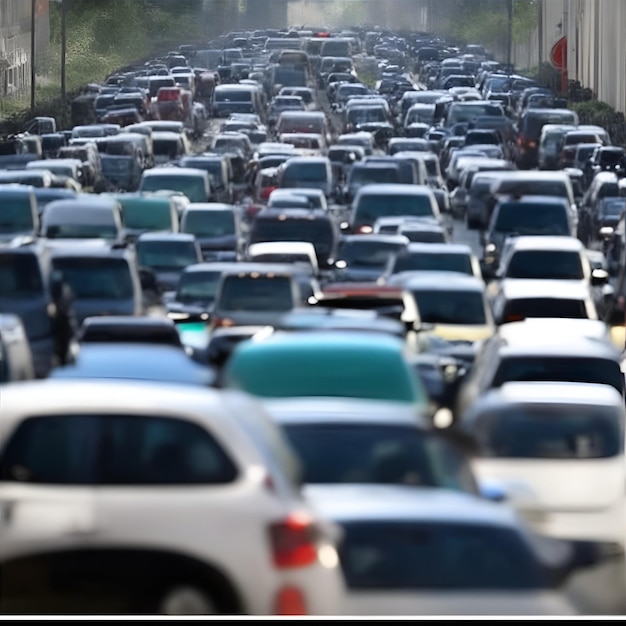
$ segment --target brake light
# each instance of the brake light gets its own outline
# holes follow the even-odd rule
[[[305,515],[293,514],[283,521],[270,525],[270,540],[275,566],[282,569],[287,568],[296,568],[309,566],[316,562],[318,558],[316,542],[317,532],[313,521]]]
[[[370,234],[374,231],[373,230],[372,226],[368,225],[361,225],[357,230],[357,234]]]
[[[283,587],[276,596],[274,615],[306,615],[306,604],[304,594],[298,589],[294,587]]]
[[[518,314],[511,314],[506,316],[505,321],[508,323],[523,321],[525,319],[524,315]]]
[[[269,196],[277,187],[275,186],[271,186],[269,187],[263,187],[260,192],[260,197],[265,200],[267,200]]]
[[[214,329],[219,328],[229,328],[235,326],[235,322],[231,319],[228,318],[214,317],[210,326]]]
[[[264,208],[263,206],[255,205],[249,205],[246,209],[246,213],[248,217],[249,218],[253,218]]]

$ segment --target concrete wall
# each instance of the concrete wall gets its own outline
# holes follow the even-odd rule
[[[0,0],[0,96],[4,97],[22,94],[30,89],[31,65],[31,11],[32,3],[28,0]],[[36,37],[35,41],[36,61],[44,62],[48,53],[50,32],[49,27],[49,11],[48,0],[36,0],[35,27]]]

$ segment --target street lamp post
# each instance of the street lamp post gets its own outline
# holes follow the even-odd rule
[[[66,100],[66,8],[67,10],[66,0],[61,0],[61,84],[62,100],[64,104]]]
[[[36,0],[31,0],[31,114],[34,115],[35,105],[36,74],[35,71],[35,55],[36,51],[35,46],[35,27],[36,5]]]
[[[513,0],[508,0],[507,5],[508,16],[507,29],[507,64],[509,68],[511,68],[512,62],[513,32]]]

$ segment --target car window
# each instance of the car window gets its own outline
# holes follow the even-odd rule
[[[564,318],[585,319],[589,318],[586,302],[584,300],[564,298],[547,298],[523,298],[507,301],[504,306],[503,317],[504,322],[519,321],[528,318]]]
[[[542,570],[530,547],[514,529],[485,525],[478,523],[464,525],[446,522],[368,522],[345,522],[345,537],[340,549],[340,561],[349,588],[359,590],[374,589],[399,590],[417,589],[442,590],[532,590],[548,586]]]
[[[301,460],[303,467],[303,482],[314,484],[360,483],[402,484],[424,487],[439,487],[472,492],[476,492],[476,485],[468,463],[464,456],[437,437],[413,427],[354,424],[310,424],[284,424],[283,428],[293,448]]]
[[[164,240],[160,241],[139,241],[137,244],[137,253],[139,264],[153,269],[156,271],[179,270],[183,269],[189,265],[199,262],[199,258],[196,247],[193,242],[187,242],[167,241]]]
[[[453,253],[440,253],[436,254],[422,253],[413,253],[404,255],[401,254],[397,256],[392,269],[393,274],[408,271],[451,271],[469,275],[473,275],[473,271],[471,258],[468,254],[462,253],[457,254]]]
[[[545,205],[540,207],[522,206],[513,203],[500,205],[494,222],[493,231],[500,233],[516,233],[520,235],[554,235],[569,236],[569,226],[565,207]]]
[[[338,258],[345,262],[349,267],[360,266],[358,267],[384,268],[393,253],[401,249],[404,246],[393,243],[370,241],[346,241],[341,243],[338,255]]]
[[[437,324],[478,325],[487,324],[487,319],[484,299],[482,293],[475,291],[470,291],[452,290],[454,291],[421,289],[412,291],[423,322]]]
[[[39,264],[35,256],[27,254],[2,254],[0,257],[0,298],[43,296],[43,284]]]
[[[215,237],[231,235],[235,234],[235,219],[232,211],[201,211],[189,210],[183,218],[183,232],[193,234],[199,237]]]
[[[291,277],[284,277],[225,276],[215,309],[226,311],[290,311],[295,305]]]
[[[524,357],[520,356],[506,358],[501,361],[493,379],[492,386],[499,387],[507,382],[562,382],[608,384],[622,394],[624,387],[624,378],[621,372],[619,364],[616,360],[588,357],[568,357],[532,356]]]
[[[237,468],[224,450],[206,430],[190,422],[171,418],[117,415],[57,415],[31,417],[21,423],[8,441],[2,452],[0,471],[0,480],[7,482],[23,482],[39,484],[120,485],[195,484],[221,484],[233,482],[237,475]]]
[[[481,449],[481,456],[502,458],[563,459],[571,459],[606,458],[620,454],[623,450],[623,435],[620,411],[608,407],[547,406],[521,406],[507,407],[480,416],[474,426]]]
[[[514,253],[508,265],[506,273],[506,278],[527,279],[546,279],[581,280],[585,277],[580,254],[576,252],[558,251],[528,250]]]
[[[69,257],[53,259],[53,269],[61,271],[64,279],[71,288],[73,296],[79,299],[128,299],[133,297],[135,293],[130,267],[127,260],[103,257],[90,258]]]
[[[206,304],[213,302],[216,296],[221,276],[221,272],[184,272],[181,276],[176,298],[177,301],[184,303],[200,302]]]

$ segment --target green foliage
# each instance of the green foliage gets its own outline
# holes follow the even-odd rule
[[[568,106],[578,114],[580,122],[584,124],[596,124],[606,126],[613,124],[622,124],[624,121],[624,115],[614,110],[611,106],[604,102],[597,100],[589,100],[591,101],[576,103],[572,103]]]

